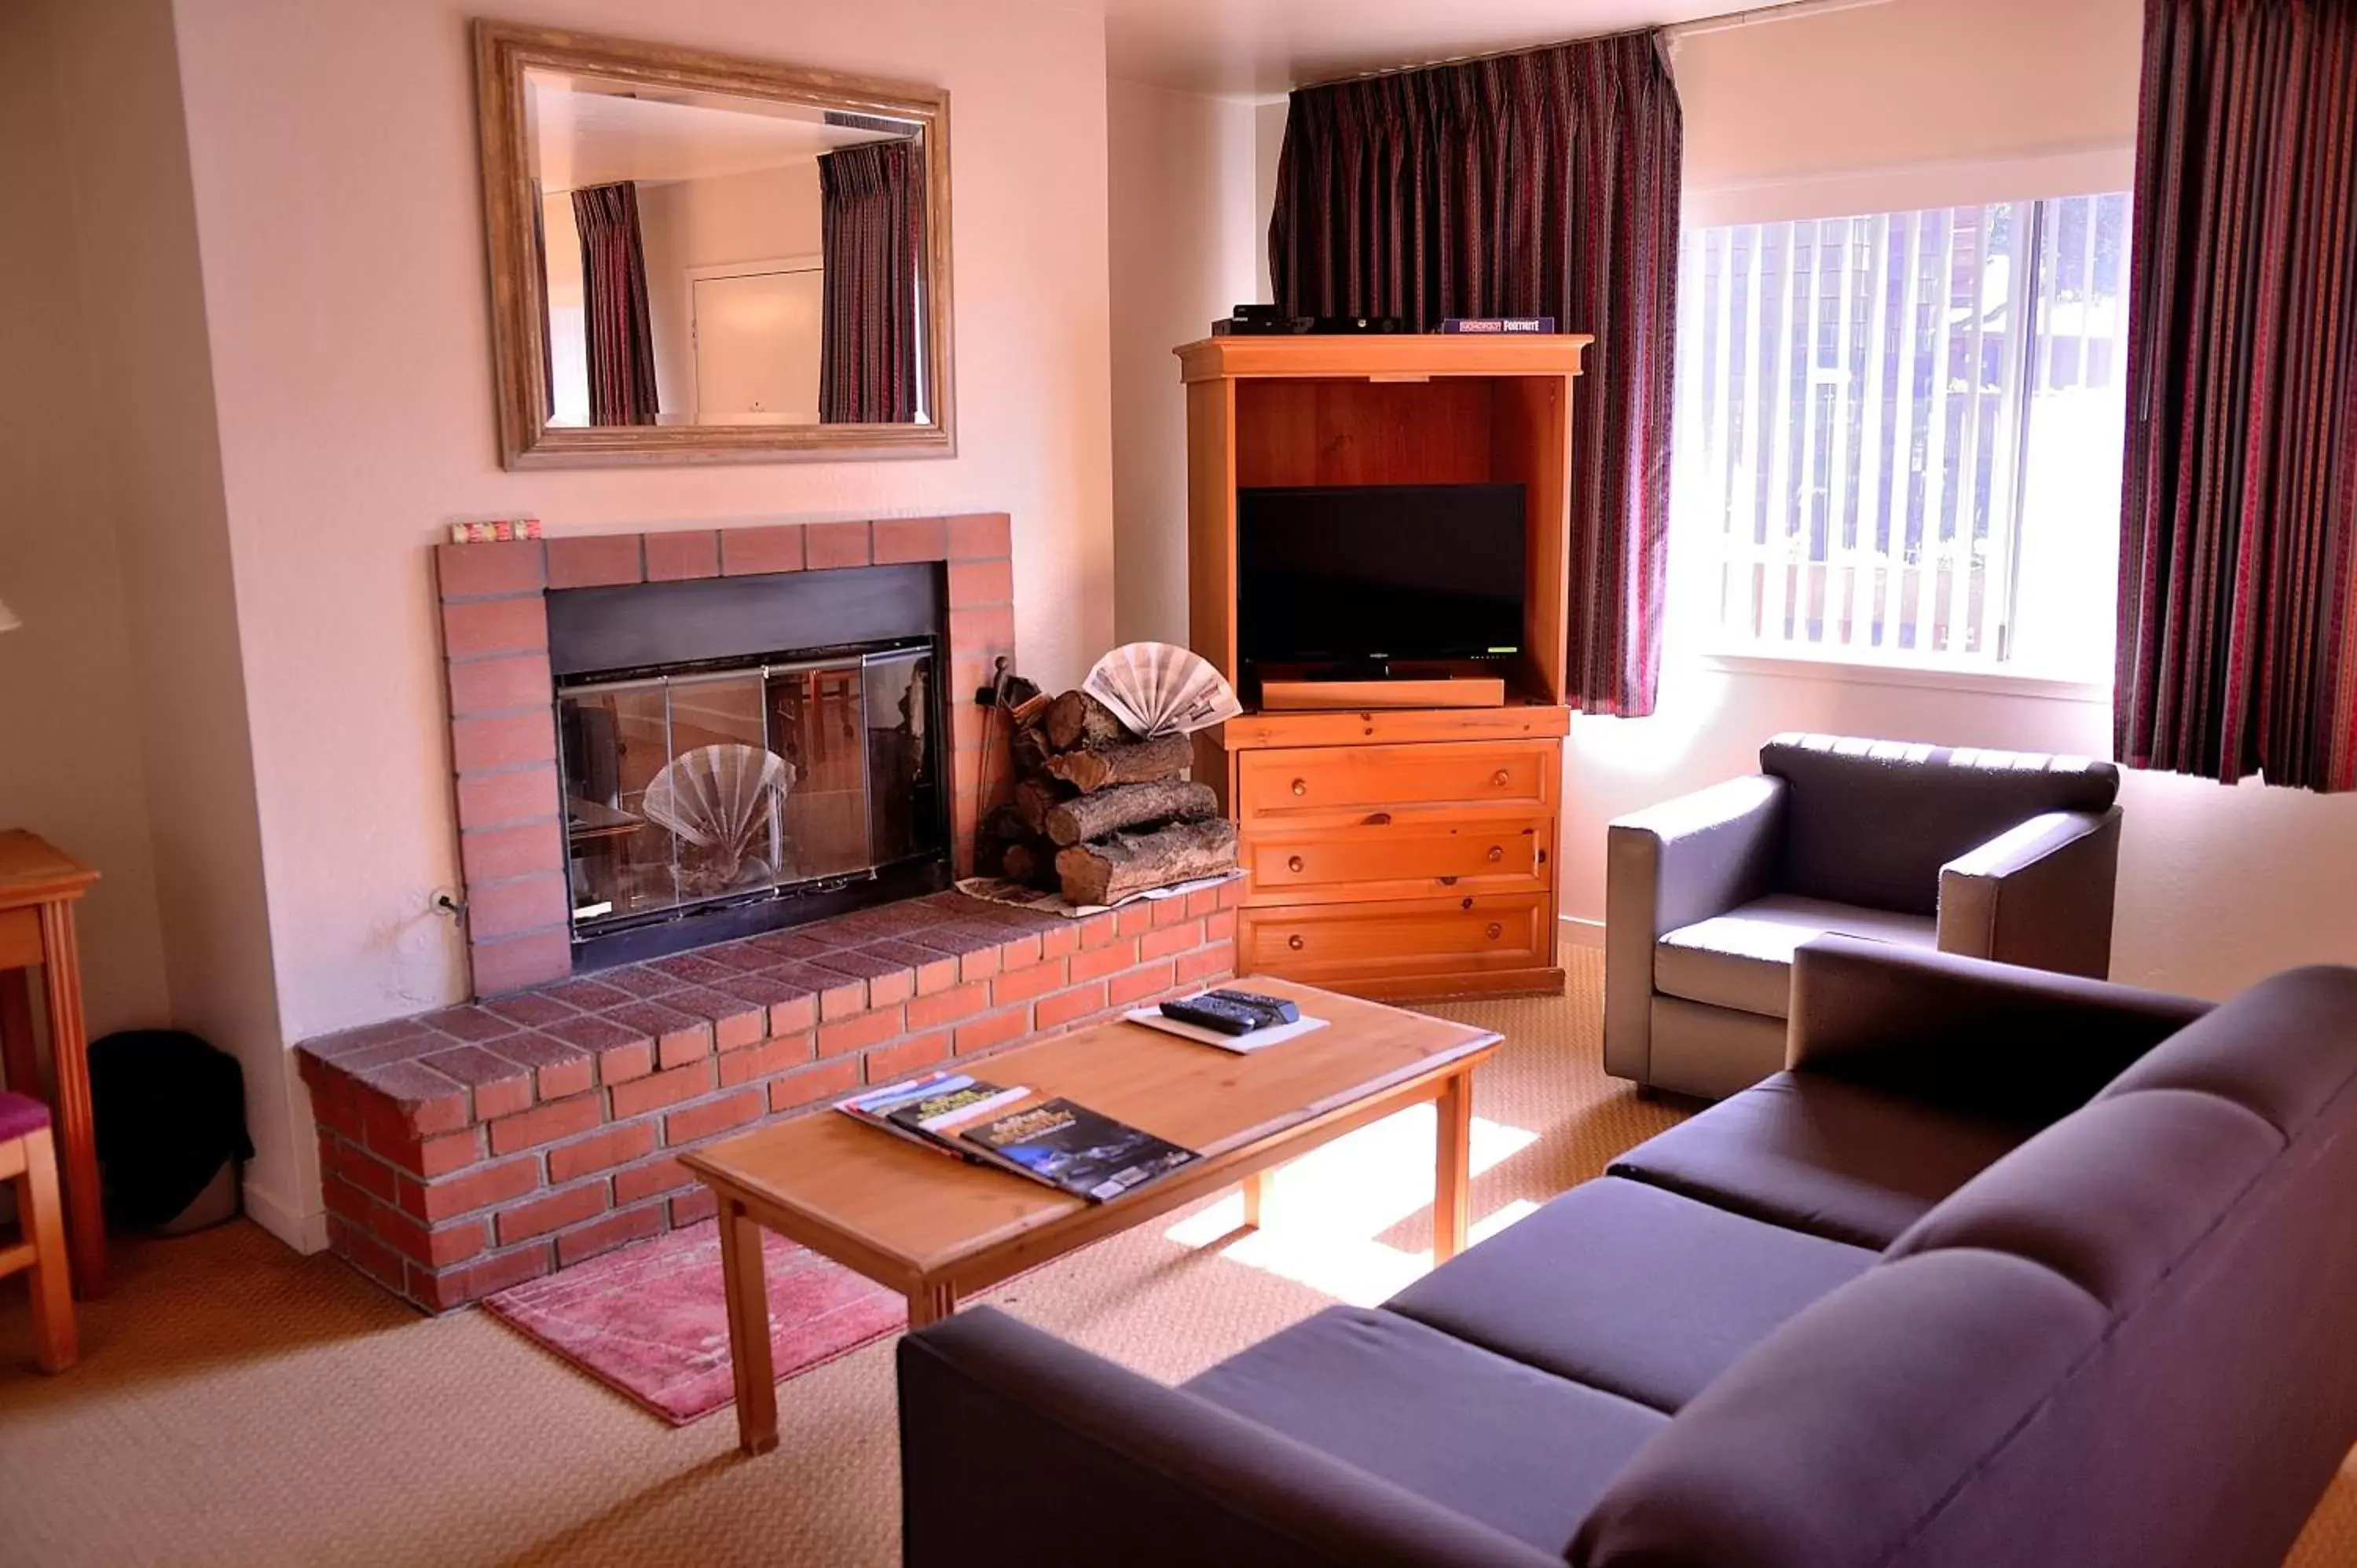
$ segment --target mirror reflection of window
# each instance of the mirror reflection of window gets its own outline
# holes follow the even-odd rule
[[[919,423],[928,419],[922,341],[925,189],[922,129],[909,122],[798,104],[606,81],[533,67],[523,73],[531,157],[538,183],[550,425],[566,427],[614,424],[809,425],[829,423]]]

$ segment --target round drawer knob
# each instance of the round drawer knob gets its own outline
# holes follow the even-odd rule
[[[1490,922],[1486,928],[1486,937],[1492,940],[1498,940],[1502,934],[1502,926],[1497,922]]]
[[[1305,946],[1304,938],[1297,933],[1287,938],[1287,946],[1292,950],[1298,951],[1303,950]]]
[[[1502,846],[1493,845],[1487,852],[1487,860],[1493,864],[1501,862],[1503,857],[1503,851]]]
[[[1510,771],[1504,768],[1500,768],[1493,774],[1491,781],[1493,785],[1503,788],[1510,783]]]
[[[1307,795],[1307,784],[1305,779],[1297,779],[1292,781],[1291,791],[1297,797]]]
[[[1287,867],[1291,873],[1299,874],[1305,870],[1305,862],[1303,857],[1297,854],[1292,856],[1288,859]]]

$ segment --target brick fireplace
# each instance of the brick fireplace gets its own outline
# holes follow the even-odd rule
[[[937,563],[943,579],[952,861],[968,870],[978,816],[1004,786],[1005,736],[985,737],[988,714],[970,700],[1014,649],[1007,518],[979,515],[437,546],[436,574],[447,668],[453,768],[476,1002],[299,1044],[298,1064],[315,1109],[330,1249],[385,1287],[432,1312],[447,1309],[711,1213],[711,1202],[677,1165],[678,1151],[775,1119],[818,1111],[850,1090],[1082,1026],[1232,976],[1241,882],[1072,920],[937,891],[682,952],[576,974],[546,596],[573,589]]]
[[[1014,659],[1009,521],[1004,513],[956,516],[568,537],[551,540],[438,545],[434,553],[450,715],[450,746],[473,989],[479,997],[549,983],[573,973],[576,958],[567,884],[566,803],[561,797],[549,595],[587,590],[761,578],[899,565],[937,565],[945,609],[949,841],[956,874],[969,871],[978,809],[1004,789],[1005,749],[987,757],[994,778],[984,779],[985,712],[970,702],[1001,659]]]

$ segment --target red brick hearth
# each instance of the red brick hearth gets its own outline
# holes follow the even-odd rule
[[[708,1217],[713,1205],[675,1163],[676,1152],[764,1121],[815,1112],[850,1090],[1103,1019],[1120,1009],[1216,983],[1232,975],[1242,882],[1071,921],[944,893],[307,1042],[297,1048],[317,1120],[330,1248],[376,1281],[428,1310],[443,1311],[630,1241]]]

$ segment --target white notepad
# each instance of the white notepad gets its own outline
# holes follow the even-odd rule
[[[1293,1023],[1257,1030],[1244,1036],[1232,1036],[1164,1015],[1157,1007],[1129,1010],[1125,1015],[1129,1021],[1237,1054],[1248,1054],[1299,1036],[1325,1026],[1328,1021],[1305,1015]]]

